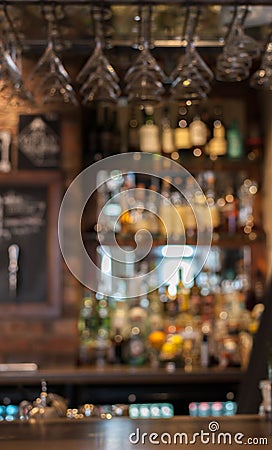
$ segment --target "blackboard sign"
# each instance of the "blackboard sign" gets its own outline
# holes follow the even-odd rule
[[[34,190],[30,187],[21,187],[19,191],[15,189],[5,188],[1,188],[0,201],[0,240],[1,244],[0,261],[0,284],[1,288],[0,303],[8,303],[13,300],[17,303],[32,302],[45,302],[47,294],[46,289],[47,270],[46,261],[46,251],[45,247],[46,241],[47,217],[47,191],[46,187],[39,187]]]
[[[51,113],[46,115],[19,115],[19,121],[18,144],[18,169],[31,170],[55,169],[60,167],[60,124],[59,117],[55,114]]]
[[[21,314],[56,314],[59,308],[60,286],[59,249],[57,237],[57,219],[61,192],[60,188],[61,184],[59,175],[46,172],[40,172],[36,174],[25,172],[0,176],[0,315],[10,313]]]

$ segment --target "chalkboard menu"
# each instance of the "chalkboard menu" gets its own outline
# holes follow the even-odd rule
[[[44,187],[39,187],[34,190],[29,187],[22,187],[19,191],[8,188],[1,189],[0,202],[0,235],[1,241],[0,264],[1,269],[0,274],[0,282],[1,290],[0,303],[7,303],[11,301],[16,301],[16,303],[29,302],[42,302],[46,301],[46,285],[45,281],[47,277],[46,256],[46,252],[44,246],[46,242],[47,214],[47,189]]]
[[[57,220],[61,194],[59,173],[40,172],[35,174],[28,172],[21,173],[0,175],[0,315],[15,312],[29,315],[43,313],[53,314],[57,312],[60,293],[59,249],[57,237]]]
[[[55,169],[60,167],[60,123],[58,115],[51,113],[46,115],[19,115],[19,121],[18,144],[18,168],[24,170],[30,170]]]

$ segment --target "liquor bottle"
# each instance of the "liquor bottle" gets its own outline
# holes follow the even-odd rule
[[[125,360],[125,349],[126,341],[121,329],[119,328],[115,328],[112,335],[111,340],[111,346],[109,354],[109,363],[118,365],[120,364],[124,364]]]
[[[127,343],[126,356],[126,361],[129,365],[134,366],[140,366],[144,365],[147,360],[147,352],[146,347],[145,340],[139,327],[133,326],[131,329],[130,335]]]
[[[243,157],[244,152],[242,136],[236,120],[233,120],[231,125],[229,129],[227,131],[227,153],[229,158],[234,159]]]
[[[254,226],[253,205],[253,196],[250,192],[250,187],[252,186],[252,182],[248,178],[244,178],[239,186],[237,196],[238,194],[239,207],[238,216],[238,220],[237,220],[239,228],[244,229],[244,231],[247,231],[246,227],[252,228]]]
[[[158,234],[159,232],[159,225],[160,227],[158,215],[159,213],[159,199],[157,186],[153,184],[151,184],[149,188],[147,196],[146,205],[145,215],[146,217],[148,230],[153,234]]]
[[[194,181],[191,176],[186,178],[185,187],[185,195],[186,203],[184,207],[185,227],[186,235],[189,237],[193,237],[195,234],[197,228],[196,217],[194,211],[197,207],[195,200],[195,196]]]
[[[202,335],[201,345],[200,350],[200,366],[204,368],[207,368],[209,364],[209,341],[208,334],[203,332]]]
[[[235,233],[235,232],[237,228],[238,208],[238,201],[234,192],[233,186],[230,183],[226,188],[224,199],[224,204],[221,209],[222,213],[223,220],[221,220],[221,223],[226,231],[231,234]]]
[[[99,150],[103,158],[111,155],[112,153],[113,147],[112,147],[114,139],[113,138],[113,131],[112,110],[108,107],[98,109],[98,144]]]
[[[177,299],[179,307],[179,311],[182,312],[186,312],[189,310],[190,294],[190,289],[184,285],[182,277],[182,268],[179,268],[179,280],[177,286]]]
[[[94,364],[96,360],[96,345],[98,322],[96,299],[94,295],[90,292],[86,291],[83,296],[79,312],[78,320],[77,324],[78,328],[79,339],[78,358],[77,365],[87,365]]]
[[[215,183],[215,176],[213,172],[209,171],[204,174],[204,175],[206,183],[206,191],[205,193],[211,216],[212,225],[213,229],[218,229],[220,225],[220,217],[218,208],[216,200]]]
[[[126,363],[133,366],[142,366],[146,362],[147,358],[146,342],[147,332],[147,312],[141,305],[140,301],[136,298],[132,303],[128,316],[129,318],[129,325],[130,329],[129,336],[126,346],[125,357]]]
[[[177,125],[175,129],[174,130],[174,141],[176,150],[180,153],[184,151],[182,150],[187,150],[191,149],[191,145],[190,132],[188,125],[188,120],[187,116],[188,112],[187,108],[183,107],[180,107],[178,112]]]
[[[263,155],[264,151],[264,139],[263,139],[261,131],[258,125],[258,119],[259,118],[255,117],[249,122],[248,131],[249,129],[248,137],[246,141],[247,158],[251,161],[253,161],[261,159]]]
[[[193,120],[189,125],[190,137],[193,153],[196,156],[200,156],[204,150],[205,147],[207,143],[208,130],[206,125],[201,119],[199,115],[196,115]],[[199,153],[196,152],[196,149],[199,149]]]
[[[194,316],[199,316],[201,312],[201,290],[196,281],[196,277],[194,277],[194,282],[192,288],[191,286],[190,295],[190,313]]]
[[[157,153],[161,154],[161,149],[159,131],[159,127],[155,124],[153,115],[154,111],[152,106],[146,106],[144,111],[145,113],[145,117],[144,124],[140,127],[139,131],[139,135],[140,149],[142,152]]]
[[[139,122],[135,111],[133,111],[130,119],[128,125],[128,147],[129,151],[135,152],[139,151],[140,146],[139,139]]]
[[[110,327],[111,345],[109,351],[109,362],[112,364],[121,364],[125,363],[125,354],[128,337],[129,328],[128,319],[128,305],[127,301],[117,301],[116,299],[111,315],[111,323]]]
[[[135,193],[135,201],[130,215],[131,217],[131,223],[130,228],[133,233],[135,233],[139,230],[144,229],[148,229],[148,215],[146,209],[146,200],[147,190],[144,183],[137,183]]]
[[[210,271],[207,267],[202,271],[206,273],[206,280],[202,287],[201,292],[201,318],[203,323],[207,323],[207,326],[212,324],[214,319],[214,315],[215,311],[214,312],[215,302],[215,297],[210,282]]]
[[[108,354],[110,347],[110,312],[109,301],[107,297],[98,293],[96,294],[97,300],[97,313],[98,317],[97,336],[96,363],[98,366],[102,366],[106,364],[108,360]]]
[[[104,170],[101,170],[97,172],[96,183],[97,200],[96,207],[96,217],[98,217],[107,202],[110,198],[109,191],[106,183],[109,177],[109,176],[108,172]],[[100,216],[100,223],[101,231],[104,232],[108,230],[109,223],[108,219],[107,214],[103,214],[105,215]]]
[[[160,299],[158,287],[151,292],[149,292],[148,296],[149,302],[148,317],[149,325],[151,332],[154,331],[163,330],[164,328],[164,319],[163,304]]]
[[[220,120],[215,120],[213,124],[213,136],[206,146],[206,153],[212,158],[217,158],[215,157],[226,155],[227,151],[227,141],[225,137],[225,128]]]
[[[208,121],[209,133],[211,138],[210,139],[205,147],[206,154],[210,156],[211,159],[215,159],[219,156],[224,156],[227,152],[227,141],[225,137],[225,128],[223,118],[222,109],[220,105],[215,105]]]
[[[173,324],[175,323],[175,320],[179,312],[179,306],[177,292],[177,287],[173,284],[168,284],[170,285],[165,285],[165,292],[166,298],[167,300],[165,305],[166,307],[166,311],[167,317],[169,322]]]
[[[184,237],[185,233],[185,227],[184,223],[185,219],[184,208],[184,200],[182,196],[178,191],[174,191],[171,195],[171,201],[174,207],[175,208],[171,210],[171,217],[173,233],[173,237],[176,241],[182,237]]]
[[[102,206],[103,209],[98,209],[98,214],[100,214],[100,224],[105,224],[105,231],[111,231],[120,232],[121,228],[120,217],[122,213],[121,198],[118,194],[120,193],[120,189],[123,181],[121,172],[115,171],[116,173],[112,175],[107,174],[107,172],[103,170],[98,172],[99,179],[105,180],[105,184],[110,201]],[[101,194],[102,185],[98,192]],[[100,199],[99,203],[102,201]],[[100,203],[98,207],[100,208]]]
[[[170,189],[171,185],[171,179],[168,177],[162,180],[161,193],[161,198],[159,210],[160,223],[161,227],[161,234],[165,236],[170,237],[172,236],[174,231],[173,229],[172,216],[171,211],[173,207],[171,203],[170,204],[171,198],[171,193]]]
[[[164,116],[162,120],[162,133],[161,140],[162,154],[166,156],[170,156],[175,150],[174,139],[174,132],[172,128],[171,127],[170,120],[169,120],[167,108],[164,111]]]

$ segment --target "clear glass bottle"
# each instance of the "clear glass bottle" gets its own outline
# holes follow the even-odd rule
[[[139,132],[140,151],[144,152],[155,153],[161,154],[161,147],[160,140],[159,129],[158,125],[154,123],[154,111],[152,106],[146,106],[144,111],[145,113],[145,117],[144,124],[140,127]]]
[[[208,134],[208,130],[206,124],[202,121],[200,116],[196,115],[193,120],[189,125],[190,137],[193,153],[196,156],[200,156],[203,152],[207,143]],[[199,155],[196,151],[196,149],[199,149]]]
[[[174,141],[176,150],[181,154],[184,150],[188,151],[187,150],[191,149],[191,143],[190,132],[188,124],[188,109],[183,106],[179,108],[176,128],[174,130]]]

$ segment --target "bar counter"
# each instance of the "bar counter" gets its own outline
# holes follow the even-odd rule
[[[6,450],[27,450],[31,449],[48,450],[115,450],[140,449],[147,450],[155,448],[160,449],[174,449],[191,446],[198,449],[217,448],[224,448],[241,449],[241,444],[253,445],[256,449],[272,446],[272,423],[263,418],[253,415],[251,416],[239,416],[216,418],[212,417],[198,418],[179,416],[169,419],[144,419],[114,418],[110,420],[95,419],[93,418],[77,420],[61,419],[47,421],[39,420],[35,422],[20,422],[0,423],[0,447]]]
[[[68,400],[68,407],[76,407],[85,403],[104,404],[129,403],[137,401],[139,403],[149,403],[167,401],[173,404],[176,415],[186,415],[188,411],[188,406],[191,401],[224,401],[228,399],[237,399],[238,392],[245,373],[238,369],[195,369],[191,372],[186,372],[181,368],[169,373],[165,368],[152,369],[148,367],[136,368],[124,366],[112,366],[100,368],[95,367],[85,368],[68,367],[58,368],[43,368],[33,371],[0,371],[0,398],[9,397],[12,403],[17,404],[24,399],[32,401],[40,394],[41,380],[46,380],[49,391],[59,394]]]
[[[60,367],[42,368],[37,370],[15,371],[0,371],[0,385],[21,383],[30,384],[38,382],[45,378],[48,383],[60,384],[65,383],[80,384],[84,383],[97,384],[110,384],[139,383],[155,384],[166,383],[173,383],[177,384],[190,382],[191,383],[210,383],[219,382],[223,383],[230,382],[241,382],[243,375],[243,371],[234,368],[224,369],[215,368],[211,369],[200,368],[187,372],[183,369],[176,369],[170,372],[163,368],[137,367],[119,366],[91,367],[87,368],[73,367]]]

